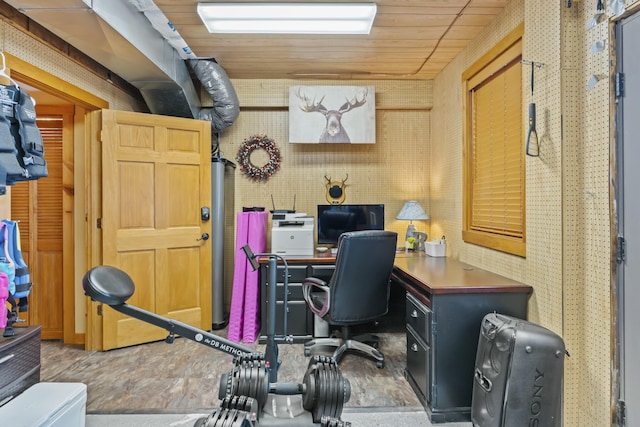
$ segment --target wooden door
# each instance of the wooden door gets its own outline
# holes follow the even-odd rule
[[[210,152],[210,123],[197,120],[109,110],[102,110],[102,192],[102,215],[101,219],[102,239],[102,264],[115,266],[127,272],[137,287],[128,304],[205,329],[211,329],[211,241],[201,239],[203,233],[211,234],[211,223],[201,219],[201,208],[211,205]],[[110,308],[102,309],[102,349],[104,350],[164,339],[168,335],[165,330],[121,314]]]
[[[24,260],[29,268],[33,288],[28,298],[29,307],[26,313],[19,313],[19,317],[26,322],[19,325],[40,325],[42,339],[63,339],[63,296],[64,268],[73,268],[64,262],[65,239],[72,239],[74,234],[64,224],[65,206],[69,206],[67,201],[74,190],[64,179],[65,169],[73,168],[72,150],[68,149],[72,144],[73,106],[43,106],[37,105],[36,109],[38,117],[37,123],[42,136],[47,164],[48,176],[35,181],[18,182],[11,189],[11,219],[19,221],[21,248]]]

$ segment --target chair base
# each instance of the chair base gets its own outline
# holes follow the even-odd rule
[[[346,352],[350,352],[366,356],[376,361],[377,368],[384,369],[384,356],[377,348],[380,337],[370,334],[364,334],[351,338],[320,338],[311,340],[305,343],[305,356],[310,356],[313,349],[321,349],[326,347],[335,348],[332,357],[338,364]],[[372,345],[365,344],[372,343]]]

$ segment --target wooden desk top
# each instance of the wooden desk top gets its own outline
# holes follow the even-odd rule
[[[402,283],[410,282],[409,285],[415,287],[432,294],[461,293],[485,293],[508,292],[531,293],[532,287],[505,277],[447,257],[431,257],[424,254],[400,254],[396,256],[394,274]]]
[[[432,294],[509,292],[532,293],[532,287],[528,285],[447,257],[431,257],[422,252],[414,252],[398,251],[395,258],[394,273],[395,279],[406,285],[408,281],[410,286]],[[315,251],[313,256],[293,256],[286,257],[287,263],[291,265],[308,263],[327,264],[335,263],[335,256],[330,251],[322,252]],[[268,262],[268,257],[260,257],[259,262],[263,264]]]
[[[286,256],[285,258],[288,264],[304,264],[308,263],[331,264],[335,264],[335,255],[329,250],[323,252],[319,252],[314,250],[314,254],[311,256]],[[259,257],[258,259],[259,263],[264,264],[268,263],[270,257]],[[280,258],[277,262],[281,263]]]

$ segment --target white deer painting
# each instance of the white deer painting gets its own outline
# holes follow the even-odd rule
[[[293,143],[375,143],[375,88],[371,86],[290,86],[289,102],[289,141]]]

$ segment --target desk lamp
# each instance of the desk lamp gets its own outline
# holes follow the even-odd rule
[[[419,203],[414,200],[410,200],[405,203],[403,207],[399,213],[396,217],[397,220],[408,220],[411,222],[408,226],[406,234],[405,241],[414,236],[416,229],[412,222],[414,220],[429,220],[430,218]]]

